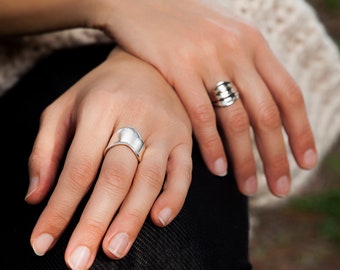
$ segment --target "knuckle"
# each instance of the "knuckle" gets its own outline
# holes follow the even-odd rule
[[[280,154],[272,156],[271,157],[268,162],[266,168],[268,169],[266,170],[274,173],[288,170],[288,162],[287,158],[285,154]]]
[[[129,181],[127,181],[127,173],[126,175],[124,168],[123,170],[121,166],[115,166],[104,170],[101,176],[105,186],[109,189],[111,193],[114,192],[118,194],[121,194],[122,192],[126,192],[126,191],[128,187]]]
[[[94,172],[96,171],[92,164],[94,163],[92,162],[91,162],[89,158],[84,158],[84,156],[81,162],[74,163],[70,163],[69,161],[67,168],[68,172],[67,176],[72,187],[76,190],[80,189],[83,190],[88,188],[89,183],[94,177]]]
[[[235,133],[239,133],[244,132],[244,131],[249,129],[249,120],[247,115],[245,111],[239,110],[235,111],[230,115],[230,128],[231,132]]]
[[[261,32],[253,25],[247,23],[243,23],[242,25],[244,32],[243,30],[244,35],[245,35],[256,43],[258,41],[264,41],[264,38]]]
[[[220,136],[217,134],[215,135],[210,136],[204,140],[203,148],[204,147],[206,149],[216,149],[216,145],[219,145],[221,140]]]
[[[261,47],[264,46],[262,45],[267,43],[263,35],[259,30],[258,28],[251,24],[244,22],[241,24],[242,31],[241,32],[246,40],[241,41],[243,42],[248,41],[248,43],[255,44],[253,45]]]
[[[197,49],[195,45],[190,43],[189,45],[188,43],[184,45],[186,46],[182,46],[177,49],[175,53],[177,59],[181,59],[181,66],[186,70],[191,70],[193,65],[198,61],[198,56],[200,55],[196,53],[197,51]],[[195,43],[198,44],[200,43]]]
[[[258,121],[258,125],[260,128],[269,129],[275,129],[281,126],[281,124],[280,115],[277,107],[273,104],[273,105],[262,106],[260,110],[259,111]]]
[[[80,105],[78,109],[79,110],[78,112],[81,116],[86,117],[89,112],[87,108],[91,108],[91,112],[93,111],[97,111],[98,113],[97,113],[93,115],[98,115],[101,117],[105,117],[109,118],[112,117],[112,100],[114,99],[114,95],[108,91],[105,91],[105,89],[97,89],[96,90],[97,86],[95,86],[92,91],[91,91],[81,100]],[[101,110],[102,111],[105,110],[105,113],[98,114]]]
[[[242,168],[242,170],[239,170],[235,171],[236,178],[239,179],[244,179],[248,178],[249,175],[253,175],[256,174],[256,166],[255,162],[254,157],[253,155],[247,155],[247,156],[234,161],[235,165],[235,167],[240,168]]]
[[[106,101],[107,103],[108,97],[112,94],[108,91],[105,90],[107,89],[94,85],[96,86],[92,86],[92,91],[88,92],[86,96],[84,96],[83,101],[88,102],[89,102],[94,105],[97,104],[96,100],[99,100],[105,103]]]
[[[257,47],[262,49],[264,44],[267,44],[261,32],[257,28],[250,24],[246,22],[242,22],[240,21],[236,27],[232,28],[228,28],[228,30],[221,36],[225,45],[227,46],[229,51],[233,52],[234,55],[237,56],[238,62],[241,59],[245,59],[249,58],[249,53],[253,53],[255,48]],[[250,43],[253,46],[249,46]]]
[[[240,48],[244,48],[244,45],[249,43],[251,41],[252,43],[256,42],[260,39],[262,39],[262,35],[261,35],[260,31],[250,24],[248,23],[239,21],[238,25],[235,27],[231,28],[227,28],[227,30],[220,34],[225,44],[227,44],[229,49],[231,49],[234,51],[239,51],[241,52]]]
[[[292,107],[296,107],[298,108],[304,103],[304,99],[299,87],[293,82],[288,83],[288,85],[286,85],[285,90],[286,97],[285,98],[287,103],[291,105]]]
[[[154,164],[153,165],[148,167],[143,170],[142,177],[142,181],[143,181],[150,187],[155,190],[160,191],[164,178],[163,170],[160,165]]]
[[[240,48],[243,47],[241,39],[242,39],[241,34],[239,31],[235,30],[231,31],[230,31],[223,33],[225,34],[221,36],[223,39],[223,41],[226,45],[227,44],[228,49],[234,52],[239,52],[241,51]]]
[[[69,222],[70,217],[64,210],[69,208],[70,207],[66,205],[62,205],[61,201],[58,209],[53,209],[56,211],[50,211],[49,214],[48,219],[45,219],[45,221],[44,225],[49,231],[54,233],[57,234],[62,231],[63,231],[65,227]]]
[[[134,208],[127,210],[124,214],[124,219],[129,220],[129,224],[130,223],[134,224],[133,228],[141,227],[143,224],[145,220],[144,214],[143,213],[140,209]]]
[[[204,36],[200,36],[200,37],[195,44],[200,44],[199,49],[200,50],[196,52],[196,58],[201,62],[199,63],[204,63],[204,62],[207,56],[208,57],[212,59],[214,59],[218,58],[219,54],[219,48],[216,43],[217,42],[211,42],[212,38],[207,38]],[[216,36],[220,34],[220,32],[218,32]],[[223,34],[224,33],[221,33],[221,37]]]
[[[198,123],[203,124],[215,123],[216,119],[215,113],[214,112],[210,104],[206,103],[208,104],[202,104],[200,105],[195,107],[193,111],[193,119],[197,121]]]
[[[300,149],[305,149],[309,147],[314,144],[314,137],[311,129],[309,125],[307,124],[305,125],[301,125],[297,131],[295,137],[294,142],[297,142],[297,145],[302,148]]]
[[[92,217],[92,218],[86,220],[86,241],[90,243],[97,242],[101,239],[107,229],[106,226],[99,221],[99,217],[98,219],[93,216]]]
[[[244,168],[243,172],[247,172],[252,171],[255,169],[255,160],[253,155],[251,154],[248,155],[244,157],[239,160],[238,159],[237,167],[239,167]]]

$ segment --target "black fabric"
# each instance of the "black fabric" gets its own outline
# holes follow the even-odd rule
[[[58,51],[40,62],[16,85],[0,99],[0,124],[1,176],[2,194],[1,199],[2,247],[0,269],[6,270],[13,269],[50,270],[67,269],[64,259],[64,251],[73,228],[78,220],[76,216],[55,247],[44,256],[39,257],[34,254],[29,243],[30,233],[46,202],[36,206],[27,205],[24,200],[28,185],[27,161],[38,129],[40,115],[43,109],[75,82],[104,59],[114,45],[106,44]],[[91,269],[127,269],[131,270],[154,269],[188,269],[192,270],[199,269],[251,269],[248,257],[248,210],[247,199],[238,192],[232,173],[223,178],[213,176],[207,169],[200,155],[197,144],[194,142],[193,157],[194,167],[192,184],[185,204],[180,214],[171,224],[164,228],[157,228],[148,218],[130,252],[125,258],[116,261],[108,259],[101,250]],[[82,213],[80,207],[78,214]]]

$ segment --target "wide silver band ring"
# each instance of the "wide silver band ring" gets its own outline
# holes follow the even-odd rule
[[[219,81],[216,85],[215,89],[210,93],[210,97],[212,102],[215,107],[224,107],[229,106],[235,103],[239,97],[239,92],[235,91],[230,81]]]
[[[141,161],[144,150],[144,142],[141,136],[137,130],[131,127],[122,127],[114,134],[112,136],[107,146],[104,151],[104,156],[106,155],[109,150],[116,146],[121,145],[126,146],[131,149],[137,158],[139,162]]]

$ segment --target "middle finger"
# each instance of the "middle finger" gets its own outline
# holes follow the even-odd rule
[[[115,219],[108,230],[105,238],[103,242],[105,252],[107,256],[119,259],[126,255],[136,238],[138,233],[142,227],[147,216],[162,188],[165,177],[165,175],[169,151],[163,140],[161,144],[155,142],[146,146],[146,150],[143,159],[139,165],[131,187]]]
[[[91,265],[94,259],[103,237],[112,219],[118,210],[126,195],[129,191],[138,163],[136,156],[131,149],[125,145],[117,145],[117,146],[109,148],[105,154],[103,162],[97,182],[89,200],[85,208],[78,224],[74,231],[69,243],[65,256],[69,265],[77,268]]]

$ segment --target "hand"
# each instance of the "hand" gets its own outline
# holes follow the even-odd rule
[[[176,90],[188,112],[204,159],[209,169],[217,175],[224,175],[227,170],[227,162],[223,146],[223,139],[227,143],[226,147],[233,165],[239,188],[246,195],[254,194],[257,188],[256,171],[250,130],[252,126],[257,147],[264,166],[264,170],[271,192],[278,196],[286,195],[290,188],[290,180],[289,166],[283,137],[282,128],[287,134],[294,157],[301,168],[309,169],[315,166],[317,158],[313,135],[308,120],[302,94],[298,86],[272,52],[261,34],[255,27],[239,18],[223,7],[214,6],[214,2],[193,0],[175,1],[158,0],[122,1],[101,0],[95,1],[98,12],[91,13],[88,25],[102,29],[128,51],[156,67]],[[208,93],[213,90],[217,82],[222,80],[232,82],[240,94],[240,99],[232,106],[214,110]],[[222,136],[218,133],[218,124],[221,128]]]
[[[151,218],[156,225],[164,226],[171,222],[183,206],[191,180],[191,169],[192,132],[189,119],[176,94],[158,72],[148,64],[116,48],[111,54],[108,59],[84,77],[43,111],[40,128],[29,161],[29,169],[31,181],[26,199],[30,204],[39,203],[53,186],[60,163],[66,150],[67,154],[62,171],[47,205],[36,224],[31,235],[31,243],[37,255],[42,255],[54,245],[70,221],[79,203],[93,186],[92,192],[68,244],[65,255],[68,266],[73,269],[86,269],[90,267],[102,242],[103,250],[111,259],[119,259],[127,254],[151,209]],[[103,153],[112,135],[120,128],[125,126],[133,127],[139,131],[145,143],[145,150],[140,164],[131,150],[125,146],[117,146],[110,149],[103,158]]]

